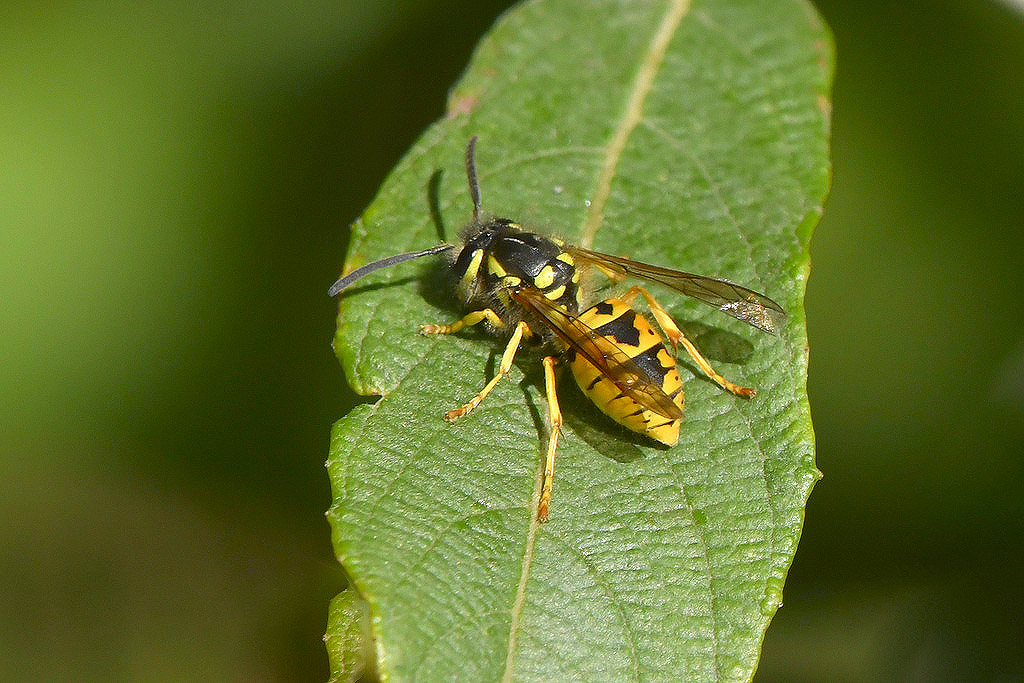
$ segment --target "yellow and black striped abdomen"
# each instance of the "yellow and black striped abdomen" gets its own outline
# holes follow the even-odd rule
[[[648,382],[661,389],[681,410],[683,406],[682,383],[673,357],[665,347],[661,337],[646,319],[625,303],[617,299],[607,299],[580,314],[579,319],[600,335],[614,342],[616,346],[632,359],[644,374],[638,381]],[[617,385],[598,368],[579,354],[570,352],[569,365],[580,388],[604,413],[630,430],[650,437],[668,445],[674,445],[678,439],[680,419],[670,419],[643,407],[630,397],[622,393]]]

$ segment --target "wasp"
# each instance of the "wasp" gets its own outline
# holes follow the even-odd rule
[[[548,416],[550,425],[538,511],[538,521],[547,521],[552,492],[555,457],[562,421],[556,390],[556,365],[566,363],[581,390],[605,414],[628,429],[670,446],[677,442],[683,410],[683,388],[674,355],[646,317],[632,307],[636,296],[640,296],[675,353],[681,345],[700,369],[724,390],[745,397],[755,396],[756,390],[735,384],[719,375],[653,296],[644,288],[636,285],[617,298],[607,298],[584,310],[580,274],[591,266],[615,283],[629,276],[655,282],[699,300],[766,333],[774,334],[785,316],[783,309],[768,297],[725,280],[691,274],[597,252],[529,231],[511,219],[484,216],[475,162],[476,136],[466,146],[465,165],[473,207],[472,222],[463,230],[461,245],[441,244],[425,250],[394,255],[357,268],[334,283],[328,292],[332,297],[371,272],[425,256],[448,253],[458,296],[470,312],[451,324],[421,326],[422,335],[451,334],[479,324],[508,339],[496,374],[470,401],[446,413],[443,419],[453,422],[474,410],[508,372],[522,343],[536,343],[549,351],[542,359]]]

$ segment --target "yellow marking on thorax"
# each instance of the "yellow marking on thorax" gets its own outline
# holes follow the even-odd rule
[[[535,286],[541,289],[545,289],[549,287],[553,284],[555,277],[555,271],[551,265],[545,265],[533,279]]]
[[[505,276],[508,273],[492,254],[488,256],[488,271],[501,278]]]

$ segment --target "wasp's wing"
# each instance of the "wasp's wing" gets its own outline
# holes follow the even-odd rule
[[[682,417],[682,411],[660,387],[652,382],[635,361],[611,340],[601,335],[578,318],[552,302],[541,291],[530,288],[511,291],[512,298],[544,321],[567,345],[593,365],[619,388],[621,392],[643,407],[669,419],[678,419]]]
[[[618,274],[636,277],[660,283],[712,306],[725,313],[763,331],[774,334],[785,317],[785,313],[778,303],[763,295],[746,288],[727,281],[664,268],[568,245],[567,250],[579,261],[590,263]]]

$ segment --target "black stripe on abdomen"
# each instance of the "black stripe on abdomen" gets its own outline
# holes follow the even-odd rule
[[[594,329],[599,335],[607,337],[622,345],[638,346],[640,342],[640,331],[634,323],[637,313],[632,308],[627,308],[621,315],[614,319],[598,326]]]
[[[660,351],[664,349],[663,345],[659,343],[633,357],[633,361],[659,386],[661,386],[667,373],[672,368],[667,368],[663,366],[657,356]]]

